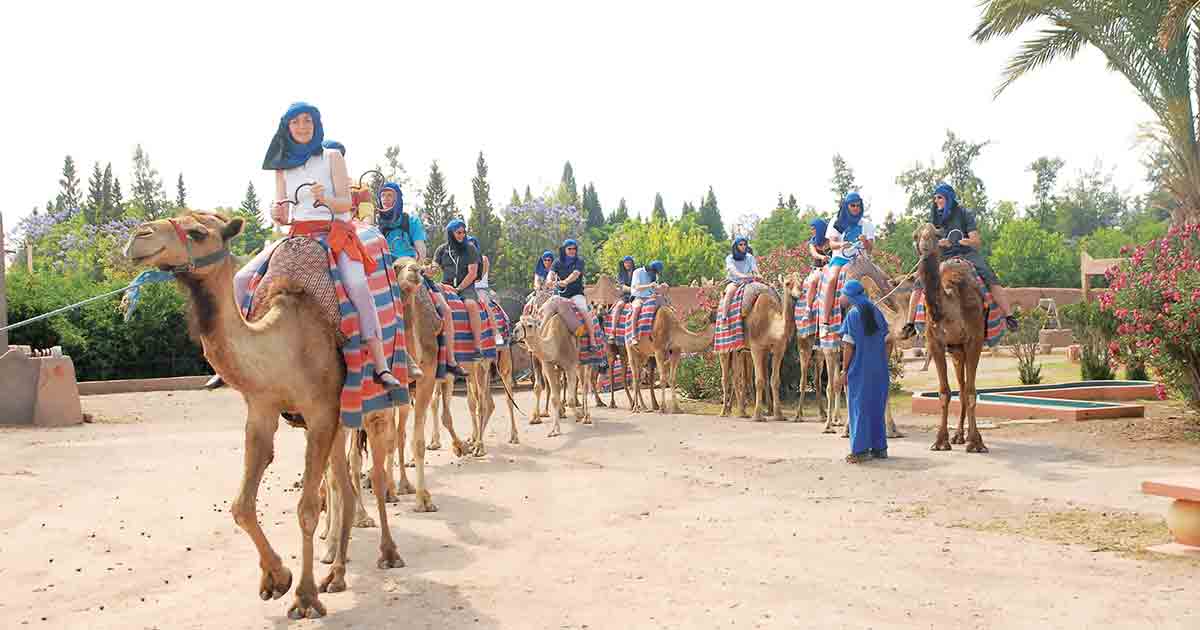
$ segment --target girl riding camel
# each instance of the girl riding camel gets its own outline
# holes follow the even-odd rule
[[[629,343],[637,346],[638,338],[636,331],[639,315],[644,301],[652,297],[655,292],[665,292],[667,286],[663,283],[659,283],[659,279],[665,267],[661,261],[655,260],[645,267],[637,269],[633,274],[631,284],[631,293],[635,298],[632,303],[630,319],[634,332]]]
[[[553,286],[555,279],[553,275],[553,268],[555,260],[553,252],[546,250],[541,256],[535,264],[534,268],[533,287],[535,291],[550,290]]]
[[[842,202],[835,223],[827,228],[826,235],[831,249],[834,254],[827,264],[825,274],[826,287],[823,298],[824,310],[824,321],[830,321],[835,304],[834,287],[842,266],[848,264],[862,252],[870,252],[873,247],[874,227],[870,220],[865,217],[863,200],[857,192],[850,192]]]
[[[437,248],[433,257],[434,262],[442,269],[443,283],[450,286],[462,299],[466,307],[476,351],[481,348],[482,322],[478,295],[474,287],[480,266],[478,250],[466,241],[466,224],[461,220],[455,219],[446,226],[447,242]]]
[[[719,314],[725,314],[729,302],[737,288],[754,280],[759,276],[756,259],[747,239],[739,236],[734,238],[731,247],[731,253],[726,257],[725,266],[727,274],[727,285],[719,307]]]
[[[618,270],[617,281],[622,294],[621,298],[623,302],[628,303],[634,299],[631,291],[633,274],[636,269],[636,263],[633,257],[628,255],[623,257]]]
[[[350,180],[342,152],[335,148],[322,147],[324,133],[319,110],[314,106],[301,102],[291,105],[281,118],[262,164],[263,170],[275,170],[276,200],[271,207],[271,216],[275,225],[286,225],[289,215],[287,202],[290,193],[299,189],[302,184],[312,184],[299,192],[291,213],[290,236],[324,237],[336,257],[337,267],[347,294],[359,316],[361,333],[374,362],[374,381],[390,390],[405,387],[390,371],[382,340],[378,312],[367,282],[367,273],[375,271],[376,263],[366,251],[351,221]],[[270,257],[280,240],[267,246],[234,276],[234,290],[239,307],[245,305],[249,297],[249,286],[256,272]]]
[[[808,250],[814,267],[823,267],[829,262],[832,257],[832,250],[830,242],[826,235],[828,228],[828,223],[824,218],[818,217],[810,221],[811,235],[808,245]]]

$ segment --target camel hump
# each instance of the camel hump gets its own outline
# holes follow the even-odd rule
[[[327,254],[319,242],[305,238],[288,238],[279,244],[271,255],[268,268],[254,291],[248,321],[257,321],[268,311],[276,296],[289,295],[298,297],[307,296],[323,315],[325,320],[337,331],[340,326],[340,311],[336,291],[330,275]],[[339,331],[339,343],[343,341]]]

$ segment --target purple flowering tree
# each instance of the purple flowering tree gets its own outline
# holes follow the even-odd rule
[[[502,249],[491,273],[492,282],[498,287],[513,290],[531,288],[534,263],[546,249],[556,253],[563,240],[570,238],[580,241],[580,255],[586,259],[591,252],[586,233],[586,217],[578,208],[569,205],[549,204],[542,198],[538,198],[529,203],[509,206],[502,211],[504,216],[503,226],[504,234]],[[594,266],[594,261],[588,261],[589,268]]]

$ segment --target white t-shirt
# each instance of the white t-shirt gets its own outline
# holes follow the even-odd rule
[[[861,246],[857,240],[859,235],[863,236],[868,240],[873,240],[875,237],[875,226],[867,217],[863,217],[858,224],[848,229],[847,232],[850,236],[848,237],[837,230],[833,222],[829,223],[826,233],[827,238],[837,237],[846,240],[851,240],[853,245],[851,248],[839,252],[835,251],[835,255],[839,255],[845,258],[853,258],[859,253]]]

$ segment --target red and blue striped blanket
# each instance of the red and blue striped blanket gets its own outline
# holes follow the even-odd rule
[[[747,282],[739,285],[731,297],[724,312],[718,313],[717,325],[714,340],[714,352],[719,353],[725,353],[745,349],[745,332],[742,308],[745,291],[749,283]]]
[[[451,347],[457,363],[461,365],[477,361],[481,359],[496,360],[496,341],[491,317],[481,303],[480,314],[482,326],[480,340],[482,348],[476,349],[465,302],[450,286],[442,284],[441,290],[452,313],[452,324]]]
[[[325,249],[329,275],[334,285],[341,317],[339,328],[345,340],[341,348],[346,367],[346,374],[340,398],[341,421],[345,427],[360,428],[364,414],[390,407],[409,404],[408,388],[401,388],[390,392],[373,381],[374,365],[370,352],[361,336],[358,313],[345,290],[335,257],[326,242],[327,234],[319,234],[316,239]],[[376,270],[368,276],[368,285],[374,297],[380,322],[385,354],[390,357],[389,364],[393,375],[402,383],[408,383],[407,360],[400,291],[392,265],[392,259],[386,241],[378,230],[369,225],[355,222],[355,228],[368,254],[376,260]],[[256,288],[267,274],[270,263],[269,259],[252,274],[247,300],[242,304],[243,313],[248,315],[251,311]]]
[[[796,336],[800,338],[811,336],[817,333],[819,320],[819,292],[823,269],[815,268],[807,275],[803,282],[803,291],[800,299],[795,301],[794,310],[794,315],[796,327]]]

